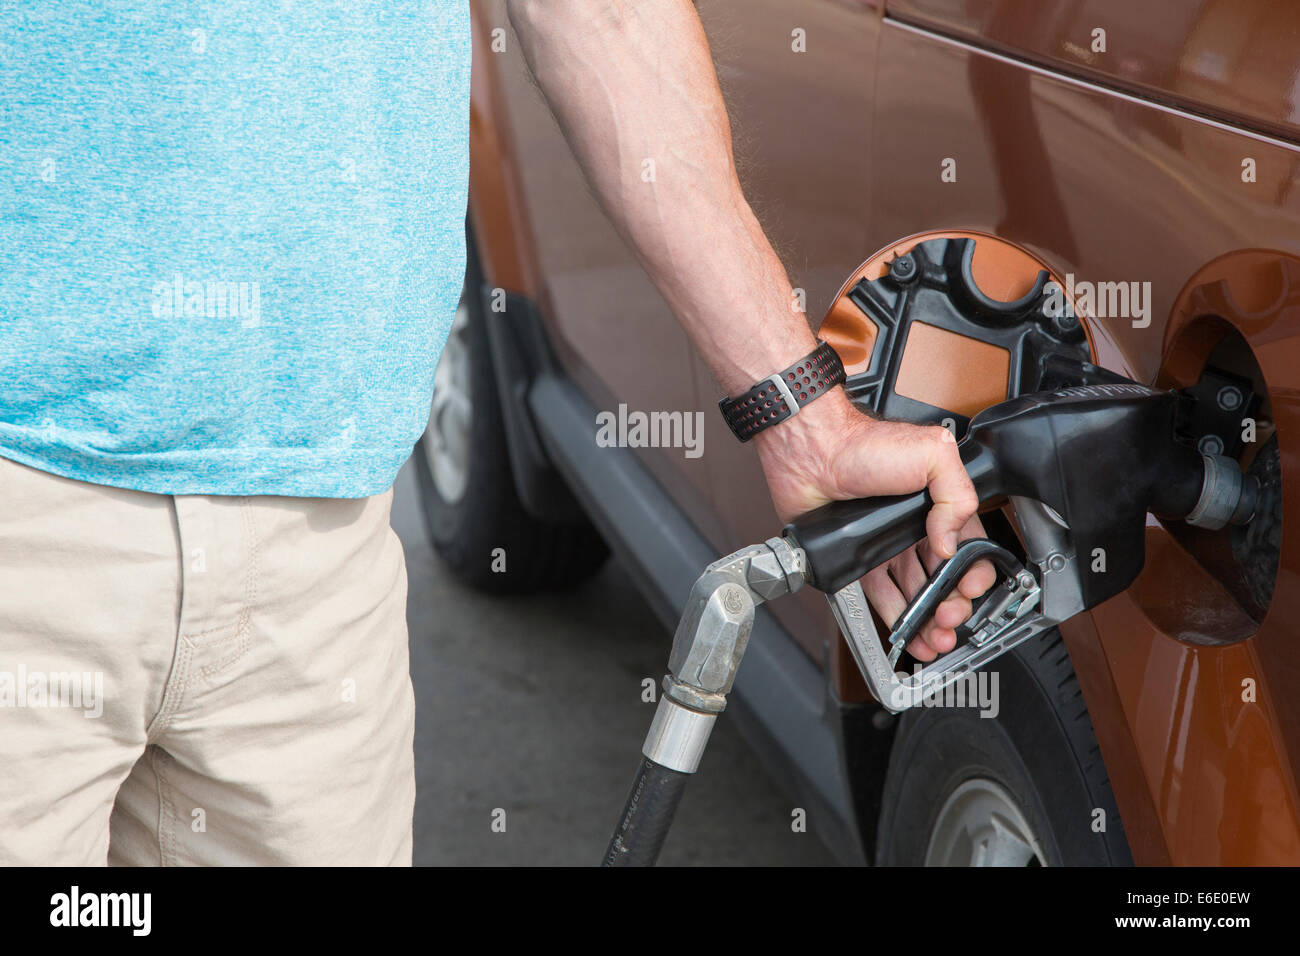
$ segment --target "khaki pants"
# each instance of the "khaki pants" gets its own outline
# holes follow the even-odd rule
[[[406,577],[402,546],[388,525],[392,492],[360,500],[159,495],[73,482],[0,458],[0,864],[226,865],[231,864],[410,864],[414,797],[413,717],[405,617]]]

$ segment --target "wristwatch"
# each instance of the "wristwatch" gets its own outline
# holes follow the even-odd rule
[[[743,394],[721,400],[719,407],[727,424],[741,442],[747,442],[762,430],[787,420],[806,405],[845,380],[846,375],[840,357],[829,344],[819,341],[818,348],[786,369],[758,382]]]

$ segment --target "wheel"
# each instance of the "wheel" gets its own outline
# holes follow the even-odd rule
[[[1009,866],[1132,865],[1132,859],[1092,727],[1066,648],[1057,631],[1051,631],[1003,656],[988,669],[997,673],[995,716],[982,716],[979,706],[969,706],[975,694],[966,694],[968,706],[915,708],[901,715],[887,770],[877,834],[878,865]],[[990,673],[986,690],[994,690]]]
[[[590,524],[551,524],[537,520],[524,509],[516,494],[484,317],[476,296],[466,291],[436,370],[429,424],[415,451],[417,475],[426,522],[435,550],[458,577],[475,588],[494,593],[518,593],[571,586],[588,578],[603,564],[609,549]],[[476,286],[472,276],[466,290]]]

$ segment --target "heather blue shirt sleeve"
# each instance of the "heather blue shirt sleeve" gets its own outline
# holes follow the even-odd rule
[[[466,0],[395,0],[391,2],[276,0],[27,0],[0,7],[0,455],[67,477],[152,492],[360,497],[386,490],[427,422],[433,371],[462,287],[468,166],[469,24]]]

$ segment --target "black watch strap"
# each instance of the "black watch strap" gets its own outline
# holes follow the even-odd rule
[[[786,369],[756,384],[744,394],[721,400],[719,406],[726,422],[740,441],[747,442],[762,430],[784,421],[796,414],[800,408],[846,380],[845,372],[839,356],[829,344],[821,341],[817,349]]]

